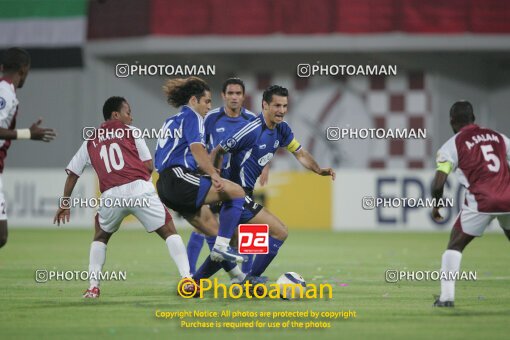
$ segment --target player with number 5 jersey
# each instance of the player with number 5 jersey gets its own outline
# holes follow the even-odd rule
[[[450,108],[450,122],[454,135],[439,150],[437,154],[437,169],[433,184],[433,195],[438,203],[443,195],[443,189],[449,174],[455,172],[460,182],[466,189],[464,202],[452,230],[447,250],[443,253],[441,271],[448,274],[446,278],[453,278],[458,275],[463,249],[476,237],[481,236],[487,227],[496,218],[510,241],[510,170],[508,162],[510,158],[510,139],[501,133],[474,124],[475,118],[472,105],[466,101],[458,101]],[[441,295],[433,304],[437,307],[454,307],[455,280],[441,279]],[[433,218],[437,221],[441,221],[440,206],[435,206],[432,211]]]
[[[59,224],[70,220],[70,201],[66,199],[70,197],[77,182],[87,166],[91,165],[97,173],[102,199],[110,199],[110,202],[134,202],[133,204],[106,206],[99,206],[95,221],[95,234],[90,249],[89,271],[90,275],[90,286],[83,298],[98,298],[100,294],[98,277],[105,262],[107,244],[112,234],[117,231],[123,219],[129,215],[134,215],[144,226],[147,232],[156,232],[166,243],[171,256],[175,262],[183,279],[178,289],[192,291],[194,287],[190,279],[189,264],[184,243],[176,231],[171,217],[159,198],[151,181],[151,174],[153,170],[152,157],[143,138],[134,138],[132,119],[130,106],[123,97],[110,97],[103,106],[103,114],[105,121],[98,129],[90,130],[86,140],[72,159],[66,169],[68,176],[65,184],[63,197],[67,200],[62,200],[53,222]],[[148,202],[142,206],[136,202]]]

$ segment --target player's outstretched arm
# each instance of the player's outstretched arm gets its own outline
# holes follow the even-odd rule
[[[299,150],[293,153],[297,160],[306,168],[314,172],[319,175],[324,176],[331,176],[334,181],[336,177],[335,171],[331,168],[321,168],[309,152],[307,152],[304,148],[300,148]]]
[[[40,118],[39,117],[38,121],[31,125],[29,129],[30,133],[30,139],[37,140],[41,140],[45,142],[49,142],[54,139],[55,139],[56,135],[56,133],[53,129],[49,128],[44,128],[40,127],[41,122],[42,124],[42,119]]]
[[[2,140],[6,140],[17,139],[18,135],[17,130],[13,130],[4,128],[0,128],[0,139]]]
[[[204,146],[199,143],[194,143],[190,145],[191,152],[194,158],[201,170],[211,177],[214,188],[218,191],[223,191],[224,187],[223,181],[215,169]]]
[[[444,186],[447,180],[448,174],[440,170],[438,170],[435,175],[432,186],[432,195],[437,205],[443,196]],[[440,206],[435,206],[432,210],[432,216],[436,221],[440,222],[444,218],[440,215],[439,210]]]
[[[70,221],[70,201],[65,199],[60,199],[59,201],[60,205],[55,215],[53,223],[59,226],[61,222],[64,224]],[[63,198],[70,198],[77,182],[80,177],[73,173],[69,173],[65,183],[64,190]]]
[[[56,134],[54,130],[50,128],[43,128],[39,126],[42,122],[40,118],[38,121],[31,125],[31,127],[27,129],[19,129],[15,130],[0,128],[0,139],[8,140],[17,139],[24,139],[41,140],[45,142],[49,142],[55,138]]]

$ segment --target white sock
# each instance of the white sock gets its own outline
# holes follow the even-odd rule
[[[222,250],[224,250],[229,246],[230,240],[229,238],[222,237],[217,235],[214,247],[215,248]]]
[[[458,251],[454,250],[446,250],[443,255],[442,258],[441,272],[452,273],[457,273],[459,272],[462,255],[462,253]],[[455,280],[441,280],[441,290],[440,301],[454,301],[455,293]],[[455,274],[449,274],[450,276]]]
[[[228,272],[227,272],[231,279],[231,281],[235,280],[237,284],[243,281],[246,275],[245,275],[239,267],[237,264],[235,267]]]
[[[98,241],[93,241],[90,248],[89,267],[89,273],[95,272],[95,278],[90,273],[90,285],[89,289],[92,289],[94,287],[99,287],[100,284],[99,279],[99,274],[102,270],[102,268],[105,262],[107,246],[105,243]]]
[[[169,250],[170,255],[176,264],[180,273],[181,277],[191,277],[190,272],[190,268],[186,248],[184,244],[180,235],[175,234],[168,237],[165,241]]]

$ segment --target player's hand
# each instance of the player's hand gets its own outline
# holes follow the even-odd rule
[[[45,142],[49,142],[54,139],[55,139],[56,135],[55,131],[53,129],[40,127],[41,122],[42,124],[42,120],[40,117],[39,120],[30,126],[32,127],[29,128],[31,135],[31,139],[36,140],[41,140]]]
[[[432,210],[432,216],[433,218],[436,222],[440,222],[444,219],[441,215],[439,211],[440,208],[438,207],[434,207]]]
[[[333,181],[336,177],[336,172],[331,168],[321,168],[318,174],[322,176],[331,176]]]
[[[64,225],[65,224],[67,220],[68,224],[70,220],[70,209],[68,209],[58,208],[54,218],[53,224],[57,223],[58,226],[60,226],[61,221]]]
[[[222,178],[217,174],[214,174],[211,178],[214,189],[218,192],[220,192],[224,191],[224,182]]]
[[[265,167],[264,167],[262,171],[260,176],[259,177],[259,182],[261,186],[263,186],[268,183],[269,175],[269,167],[267,166]]]

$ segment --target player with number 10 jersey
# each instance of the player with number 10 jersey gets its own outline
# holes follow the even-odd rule
[[[135,138],[135,128],[131,126],[132,120],[130,106],[123,97],[111,97],[104,103],[103,112],[105,122],[97,129],[91,129],[83,135],[88,139],[81,146],[66,168],[68,176],[64,188],[64,198],[70,197],[78,180],[88,165],[92,165],[98,176],[102,201],[118,202],[111,205],[99,206],[95,221],[95,234],[90,249],[90,288],[84,293],[84,298],[98,298],[100,294],[98,277],[105,262],[107,244],[112,234],[117,231],[124,218],[129,215],[134,215],[144,226],[147,232],[156,232],[166,243],[171,256],[177,265],[180,274],[183,279],[178,289],[189,291],[193,288],[190,277],[189,265],[185,247],[181,238],[177,233],[171,217],[159,198],[151,181],[151,174],[153,170],[152,157],[143,138]],[[54,223],[69,222],[71,207],[68,200],[66,207],[62,200],[54,219]],[[144,206],[136,202],[147,202]]]

